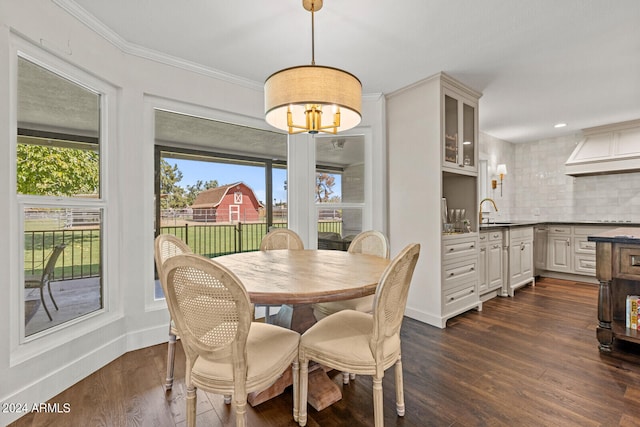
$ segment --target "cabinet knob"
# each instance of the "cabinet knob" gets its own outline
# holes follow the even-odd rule
[[[449,275],[449,277],[451,277],[455,276],[455,273],[451,272]]]

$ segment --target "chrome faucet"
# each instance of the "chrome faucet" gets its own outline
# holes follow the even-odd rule
[[[479,222],[478,226],[481,226],[482,224],[483,219],[482,210],[482,204],[486,201],[490,201],[493,205],[497,213],[498,209],[494,200],[490,198],[486,198],[482,200],[481,199],[479,206]]]

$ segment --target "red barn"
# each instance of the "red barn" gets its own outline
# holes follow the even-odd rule
[[[245,222],[258,221],[264,206],[258,201],[252,189],[242,182],[221,186],[202,191],[198,194],[191,207],[193,211],[193,220],[205,222]]]

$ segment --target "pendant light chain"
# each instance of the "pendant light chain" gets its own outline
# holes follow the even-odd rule
[[[311,65],[315,65],[315,45],[314,36],[315,32],[314,27],[314,5],[312,1],[311,8],[311,12],[312,40],[312,60]]]

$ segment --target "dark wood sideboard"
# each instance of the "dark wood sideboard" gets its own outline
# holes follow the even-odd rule
[[[622,340],[640,344],[640,330],[626,328],[626,295],[640,295],[640,228],[632,228],[628,227],[615,229],[593,236],[589,236],[587,240],[596,242],[596,276],[599,282],[598,313],[598,324],[596,336],[599,342],[599,349],[603,352],[612,352],[614,340]]]

